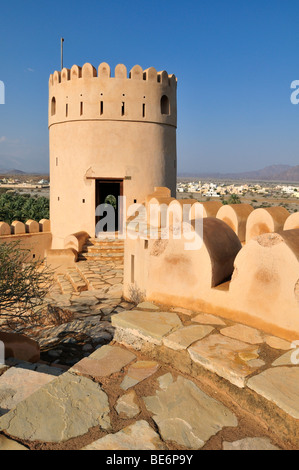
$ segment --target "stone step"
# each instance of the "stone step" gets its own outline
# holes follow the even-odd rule
[[[84,245],[82,251],[82,253],[112,253],[114,252],[123,254],[124,252],[124,247],[121,245],[114,245],[110,244],[104,245],[98,244],[100,245]]]
[[[67,272],[65,276],[67,279],[71,284],[76,292],[81,292],[86,291],[88,290],[88,286],[84,278],[83,278],[81,273],[75,267],[73,268],[68,268]]]
[[[110,261],[123,260],[123,254],[117,253],[97,253],[83,252],[79,254],[78,259],[80,261],[88,260],[91,261],[97,261],[95,260],[104,261]]]
[[[69,294],[74,292],[74,288],[72,284],[68,278],[64,275],[62,274],[58,274],[55,278],[58,285],[60,289],[62,294]]]
[[[108,237],[106,238],[89,238],[86,242],[86,244],[97,245],[104,245],[108,244],[119,245],[124,245],[124,240],[122,239]]]

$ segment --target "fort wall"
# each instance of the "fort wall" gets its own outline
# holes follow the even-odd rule
[[[52,234],[49,220],[44,219],[39,222],[28,220],[25,224],[19,221],[15,221],[10,225],[4,222],[0,222],[0,244],[13,242],[17,241],[20,242],[20,248],[25,249],[30,251],[29,259],[35,260],[40,259],[45,259],[46,251],[51,248],[52,240]]]

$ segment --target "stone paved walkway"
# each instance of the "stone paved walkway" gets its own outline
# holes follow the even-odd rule
[[[161,306],[146,302],[136,305],[121,299],[122,265],[117,262],[108,264],[80,261],[78,265],[90,279],[89,290],[76,290],[73,285],[69,292],[62,293],[59,282],[52,290],[48,299],[49,316],[56,317],[57,325],[50,324],[31,330],[31,335],[40,341],[42,360],[36,365],[10,359],[5,366],[0,366],[0,450],[54,449],[111,450],[171,450],[175,449],[252,450],[299,449],[299,368],[290,361],[293,350],[288,342],[222,318],[180,308]]]

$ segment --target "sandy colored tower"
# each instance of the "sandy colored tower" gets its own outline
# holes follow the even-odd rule
[[[165,186],[171,189],[173,197],[176,190],[176,144],[177,104],[176,99],[177,81],[175,75],[168,75],[167,71],[157,72],[153,66],[144,71],[139,65],[134,66],[128,76],[126,66],[117,64],[113,78],[108,64],[102,62],[97,70],[88,63],[81,68],[75,65],[69,70],[65,68],[60,72],[55,71],[49,81],[49,130],[50,152],[51,202],[51,214],[53,241],[53,248],[63,248],[64,240],[69,234],[84,230],[93,238],[96,234],[96,207],[105,201],[108,195],[119,196],[126,196],[127,207],[135,202],[143,203],[147,195],[153,191],[155,186]]]

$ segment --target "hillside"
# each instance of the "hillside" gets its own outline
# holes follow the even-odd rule
[[[233,173],[221,173],[217,172],[211,173],[182,173],[178,176],[185,177],[212,178],[222,179],[243,180],[272,181],[299,182],[299,166],[281,165],[271,165],[259,170],[247,172]]]

